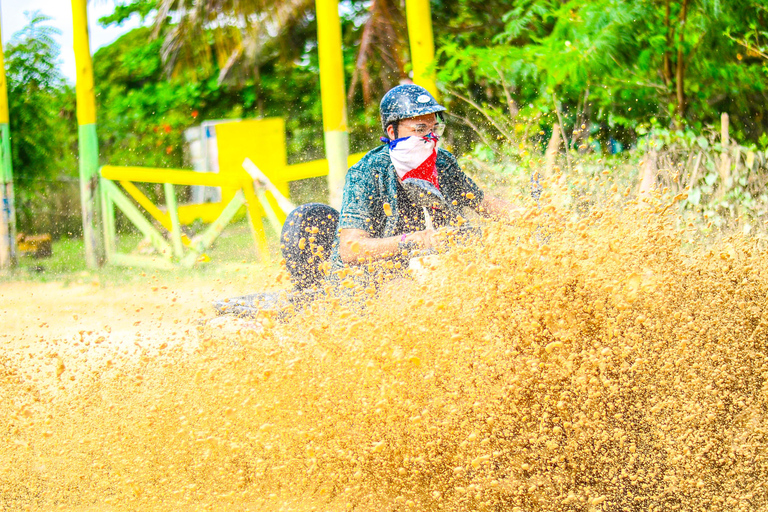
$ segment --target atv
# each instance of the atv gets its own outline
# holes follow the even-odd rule
[[[310,203],[298,207],[288,215],[281,233],[281,250],[293,285],[291,289],[262,292],[214,301],[213,305],[219,315],[231,315],[255,318],[260,314],[276,314],[278,318],[285,318],[304,308],[315,300],[326,295],[329,283],[331,288],[338,287],[333,279],[329,279],[329,258],[336,235],[339,215],[332,207],[317,203]],[[431,182],[421,179],[409,178],[402,181],[402,185],[413,203],[423,208],[427,229],[433,229],[432,218],[439,210],[460,218],[459,212]],[[421,267],[423,258],[435,251],[413,250],[410,254],[410,266]],[[480,230],[466,222],[462,222],[454,231],[464,234],[476,234]]]

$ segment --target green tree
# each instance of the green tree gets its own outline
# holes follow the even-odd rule
[[[517,113],[517,105],[534,105],[533,109],[520,108],[529,117],[544,115],[549,124],[553,121],[556,98],[567,123],[578,129],[582,123],[630,128],[653,119],[679,128],[684,122],[695,126],[715,122],[721,111],[729,111],[736,126],[744,137],[756,140],[765,129],[767,90],[761,63],[741,57],[737,43],[727,37],[727,31],[741,33],[751,24],[765,27],[766,11],[758,1],[664,0],[593,0],[588,2],[543,0],[519,1],[498,16],[505,24],[502,30],[480,28],[480,35],[454,37],[451,31],[457,20],[449,20],[440,37],[440,79],[445,88],[481,108],[484,103],[491,107],[486,113],[495,116],[495,122],[507,131],[504,122]],[[464,16],[457,19],[465,26],[469,23]],[[484,43],[474,43],[477,37],[484,39]]]
[[[9,110],[13,169],[16,188],[19,229],[25,231],[73,232],[79,230],[79,209],[76,202],[78,196],[71,197],[76,190],[77,165],[76,160],[77,134],[74,91],[65,82],[59,70],[60,60],[60,48],[55,38],[60,32],[46,23],[52,19],[36,11],[28,15],[28,24],[11,38],[4,50],[8,83]],[[76,209],[70,216],[62,210],[71,207]]]
[[[162,57],[168,73],[199,68],[209,71],[217,67],[219,81],[234,81],[253,80],[260,114],[266,97],[261,81],[264,66],[276,58],[286,61],[305,59],[307,50],[316,49],[315,0],[264,0],[196,2],[181,0],[133,0],[117,7],[113,15],[102,19],[103,23],[119,23],[135,14],[145,17],[154,17],[154,32],[156,36],[163,34]],[[342,21],[344,28],[345,60],[347,64],[350,103],[362,102],[361,108],[377,103],[380,94],[406,77],[406,66],[408,51],[403,4],[395,0],[347,0],[342,2]]]
[[[9,101],[10,127],[13,138],[13,167],[18,179],[51,178],[61,174],[72,175],[71,156],[61,150],[73,139],[66,129],[73,126],[66,121],[71,121],[71,107],[72,91],[66,84],[59,70],[60,60],[60,48],[55,39],[60,31],[44,23],[52,19],[36,11],[29,15],[29,24],[12,36],[5,48]]]
[[[259,114],[252,80],[236,83],[218,81],[218,68],[205,69],[199,66],[193,70],[179,69],[171,78],[166,75],[161,57],[162,38],[151,38],[151,28],[143,27],[130,32],[108,46],[101,48],[94,56],[94,70],[97,94],[98,127],[103,161],[116,165],[138,165],[158,167],[184,167],[183,130],[204,120],[254,117]],[[264,65],[260,85],[266,92],[267,101],[261,109],[264,115],[285,117],[289,140],[289,152],[296,159],[320,158],[322,154],[322,129],[319,123],[320,107],[315,95],[317,87],[316,59],[301,63],[276,60]]]
[[[250,36],[241,33],[233,26],[232,19],[220,14],[192,27],[193,20],[181,17],[179,23],[157,21],[165,5],[178,19],[180,5],[141,0],[119,7],[113,15],[100,19],[101,24],[120,23],[132,15],[154,17],[156,21],[151,28],[145,27],[98,51],[94,57],[100,136],[104,149],[103,156],[112,163],[131,162],[136,165],[182,166],[182,130],[201,120],[240,117],[280,116],[286,119],[289,159],[298,161],[323,157],[323,147],[315,17],[304,13],[271,38],[263,38],[257,62],[249,61],[237,48],[246,44],[242,39]],[[366,110],[362,99],[357,94],[351,102],[351,145],[354,151],[371,146],[379,132],[377,114]],[[352,76],[356,64],[355,34],[363,29],[353,22],[363,9],[358,5],[344,21],[345,54],[344,61],[348,77]],[[176,38],[193,32],[201,36],[189,41]],[[226,19],[231,24],[216,23],[217,19]],[[171,41],[178,45],[169,54]],[[243,9],[247,1],[236,6]]]

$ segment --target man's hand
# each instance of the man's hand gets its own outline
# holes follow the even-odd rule
[[[406,242],[415,242],[420,249],[431,249],[437,247],[438,243],[437,231],[433,229],[425,229],[427,230],[418,231],[407,235],[405,239]]]

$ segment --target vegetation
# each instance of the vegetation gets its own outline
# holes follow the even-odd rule
[[[693,193],[689,206],[729,215],[748,203],[752,217],[761,215],[763,198],[754,192],[765,171],[763,155],[768,144],[768,12],[761,0],[591,0],[587,2],[542,0],[463,0],[448,2],[432,1],[437,54],[436,72],[452,125],[445,140],[457,153],[471,155],[464,164],[481,179],[526,190],[531,172],[540,164],[557,122],[568,152],[561,152],[558,167],[576,169],[584,162],[593,162],[596,169],[610,168],[628,182],[635,179],[645,150],[656,144],[660,168],[683,166],[690,177],[698,152],[703,152],[699,165],[700,194]],[[188,3],[177,0],[125,0],[101,24],[118,24],[135,15],[146,23],[94,54],[100,150],[103,164],[185,167],[183,131],[205,119],[281,116],[287,120],[289,160],[315,159],[323,155],[314,1],[301,0]],[[59,48],[45,15],[32,14],[28,25],[6,45],[14,168],[19,199],[19,230],[78,235],[80,224],[76,182],[76,127],[73,89],[58,72]],[[378,143],[377,101],[383,91],[407,77],[410,69],[403,5],[392,0],[343,0],[341,10],[352,149],[358,152]],[[731,160],[730,184],[708,183],[724,151],[739,151]],[[730,114],[730,146],[717,145],[721,112]]]
[[[13,36],[4,49],[8,90],[12,155],[19,231],[52,231],[78,233],[81,229],[80,217],[68,212],[79,211],[76,150],[77,146],[77,124],[75,118],[75,97],[73,88],[66,84],[58,68],[60,48],[55,38],[59,32],[46,23],[51,19],[38,12],[28,14],[29,24]]]
[[[679,130],[687,126],[699,131],[719,120],[720,113],[729,111],[738,139],[756,141],[768,128],[765,109],[767,63],[754,47],[763,35],[753,27],[766,25],[768,14],[761,2],[671,1],[664,2],[595,0],[588,2],[553,2],[546,0],[522,1],[499,17],[504,23],[503,27],[483,24],[483,34],[473,34],[441,38],[439,75],[447,90],[461,101],[488,106],[486,111],[501,129],[505,127],[503,120],[549,117],[547,125],[554,121],[554,111],[559,108],[576,140],[600,130],[607,130],[629,143],[635,139],[637,126],[653,122]],[[589,127],[586,132],[580,128],[583,123]]]

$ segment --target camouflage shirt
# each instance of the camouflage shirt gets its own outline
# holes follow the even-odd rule
[[[384,238],[424,229],[423,212],[409,203],[406,193],[400,184],[390,157],[388,145],[384,145],[369,152],[347,172],[338,229],[357,229],[366,231],[374,238]],[[447,151],[438,148],[436,165],[440,190],[449,202],[455,201],[459,207],[468,207],[476,210],[483,199],[483,193],[478,187],[460,168],[455,157]],[[339,236],[337,231],[331,257],[333,269],[338,269],[343,266],[339,253]],[[385,211],[385,204],[389,204],[390,216]]]

